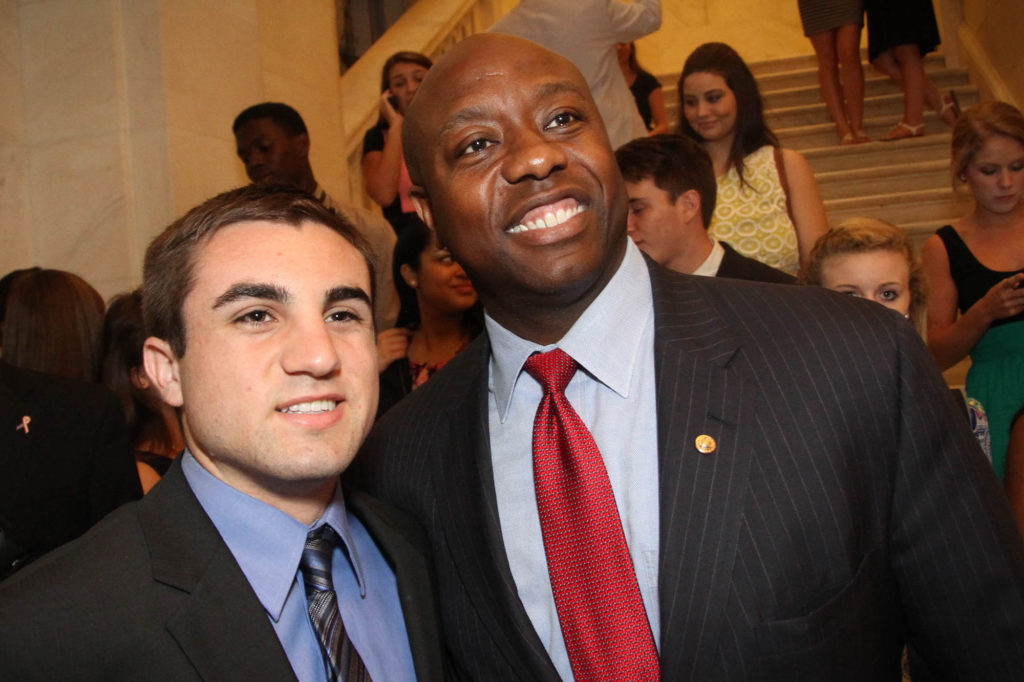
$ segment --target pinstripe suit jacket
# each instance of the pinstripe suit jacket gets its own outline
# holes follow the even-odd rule
[[[897,680],[902,643],[909,641],[936,672],[951,679],[1018,679],[1024,676],[1024,550],[999,487],[911,325],[884,307],[819,290],[678,275],[652,265],[659,449],[661,668],[665,680]],[[553,680],[557,676],[519,601],[508,564],[498,522],[487,429],[488,344],[482,337],[378,423],[360,456],[359,474],[372,492],[421,518],[430,537],[439,581],[444,637],[463,676],[479,680]],[[713,454],[699,454],[693,443],[699,434],[711,434],[719,444]]]

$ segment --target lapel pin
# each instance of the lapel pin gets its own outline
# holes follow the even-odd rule
[[[709,454],[715,451],[717,445],[714,438],[705,434],[701,434],[695,440],[695,446],[698,451],[703,454]]]
[[[29,434],[29,425],[31,421],[31,417],[26,415],[22,417],[21,423],[16,427],[16,431],[19,430],[23,430],[25,434]]]

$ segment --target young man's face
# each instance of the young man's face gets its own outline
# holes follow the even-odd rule
[[[525,310],[574,302],[596,294],[615,270],[623,254],[626,203],[623,183],[599,114],[584,80],[568,62],[534,45],[489,34],[470,43],[478,48],[426,80],[414,104],[417,129],[431,136],[431,147],[420,150],[427,220],[469,274],[493,316],[505,312],[514,317]]]
[[[147,340],[147,371],[156,377],[165,401],[181,408],[187,446],[205,468],[231,486],[275,506],[290,498],[330,495],[339,473],[347,467],[370,427],[377,405],[378,376],[368,268],[360,252],[341,236],[323,225],[307,222],[298,227],[258,221],[224,227],[199,247],[194,267],[194,283],[183,304],[186,350],[180,359],[160,340]],[[165,362],[154,371],[151,367],[154,341],[162,351]]]
[[[637,182],[626,182],[626,189],[629,201],[628,233],[638,247],[658,263],[671,268],[672,262],[688,249],[684,229],[687,207],[682,197],[677,197],[676,201],[672,201],[668,192],[659,188],[652,178],[645,178]]]
[[[254,184],[281,184],[301,187],[308,165],[309,140],[307,134],[291,135],[271,118],[262,118],[248,121],[240,127],[236,134],[237,155],[244,165],[248,177]]]

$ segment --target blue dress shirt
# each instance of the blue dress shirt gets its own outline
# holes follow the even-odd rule
[[[348,634],[374,680],[415,680],[414,668],[394,573],[361,522],[345,509],[341,486],[319,520],[308,526],[272,506],[240,492],[211,474],[186,449],[181,466],[188,483],[235,558],[264,608],[300,682],[323,682],[328,679],[327,664],[308,614],[305,590],[298,566],[308,532],[326,523],[338,533],[344,545],[335,549],[332,558],[332,576],[340,613]]]
[[[620,267],[601,293],[559,342],[542,348],[506,330],[488,316],[485,320],[492,350],[489,384],[489,421],[492,461],[502,536],[519,597],[535,629],[563,680],[573,678],[553,598],[536,501],[532,463],[532,427],[542,395],[541,385],[521,368],[532,352],[561,348],[580,365],[564,394],[593,435],[605,463],[655,642],[659,641],[658,566],[659,539],[657,417],[653,343],[654,321],[650,276],[639,250],[630,241]]]

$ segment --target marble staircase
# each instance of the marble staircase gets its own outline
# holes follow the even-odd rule
[[[876,142],[842,147],[818,90],[816,63],[812,54],[751,64],[764,97],[768,121],[785,147],[801,150],[815,171],[831,224],[850,216],[874,216],[904,227],[918,245],[937,228],[967,211],[968,200],[952,192],[949,169],[950,128],[931,110],[925,114],[925,136],[894,142]],[[870,137],[879,138],[900,119],[902,112],[902,93],[894,83],[871,68],[865,61],[865,129]],[[947,67],[942,55],[929,55],[925,62],[927,73],[942,93],[954,89],[963,108],[978,103],[978,88],[970,84],[966,71]],[[663,79],[670,120],[678,120],[678,101],[674,75]]]

